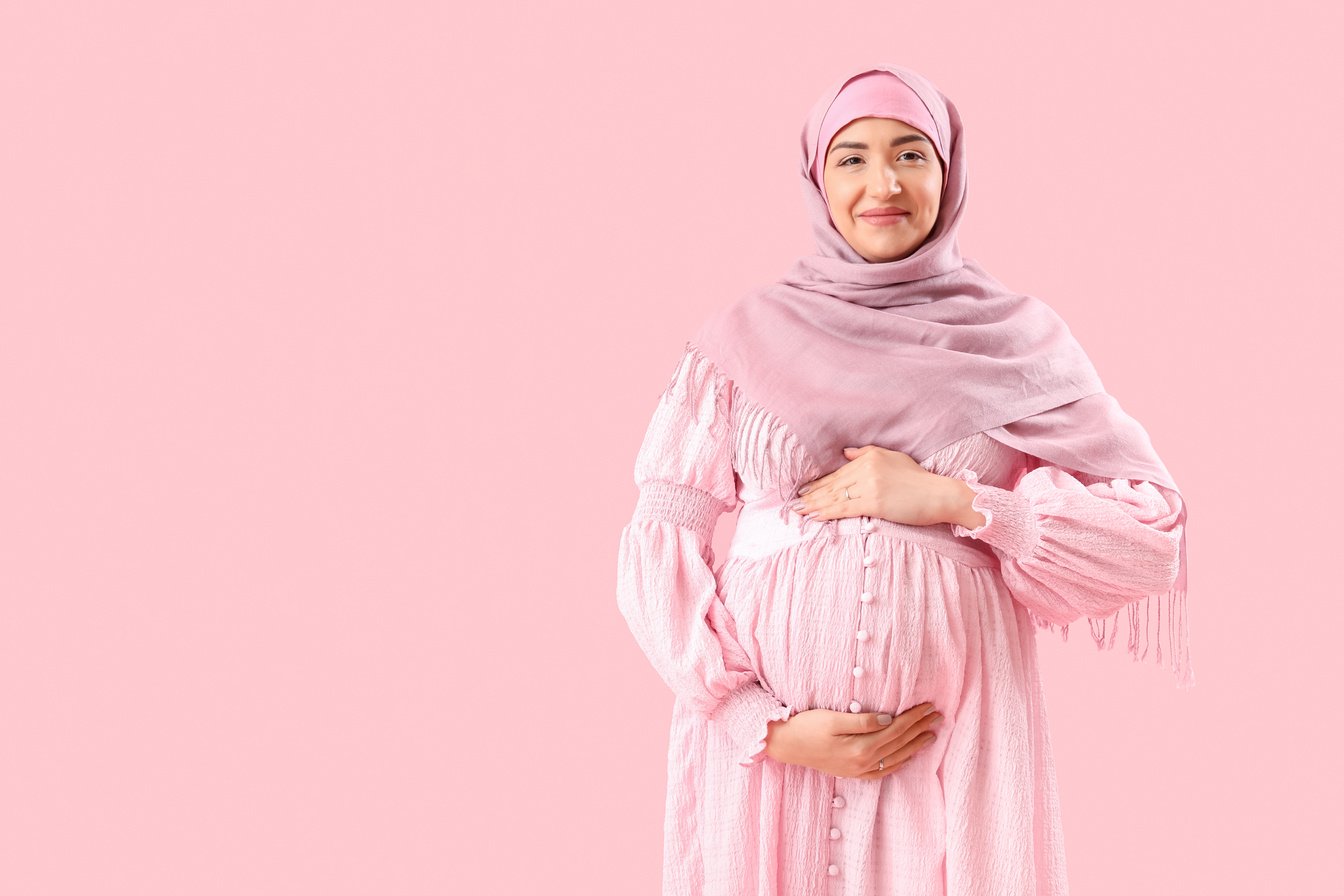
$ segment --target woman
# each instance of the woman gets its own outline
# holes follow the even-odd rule
[[[1182,685],[1192,684],[1185,619],[1185,502],[1141,426],[1120,408],[1063,322],[1044,302],[1009,290],[958,251],[957,231],[967,196],[966,155],[959,113],[927,79],[899,66],[879,65],[841,80],[816,104],[804,129],[800,175],[818,254],[801,258],[785,276],[720,310],[687,345],[636,458],[637,508],[619,543],[618,604],[638,643],[676,695],[669,751],[663,893],[702,896],[757,894],[1066,894],[1067,882],[1055,776],[1034,633],[1087,617],[1099,648],[1113,646],[1119,615],[1126,612],[1135,660],[1163,644]],[[742,504],[727,561],[715,570],[711,541],[716,518]]]

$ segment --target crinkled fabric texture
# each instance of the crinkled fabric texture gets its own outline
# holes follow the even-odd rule
[[[639,503],[619,539],[618,604],[641,648],[675,695],[668,754],[663,896],[870,896],[902,894],[1062,896],[1068,891],[1059,802],[1035,643],[1036,629],[1109,616],[1171,586],[1177,574],[1181,521],[1179,494],[1148,482],[1110,481],[1044,464],[979,433],[928,458],[924,468],[968,482],[985,524],[973,530],[954,524],[914,528],[881,520],[807,522],[783,509],[776,485],[811,465],[788,426],[753,403],[705,357],[689,346],[660,400],[636,460]],[[810,708],[898,713],[927,700],[944,714],[936,740],[895,772],[879,780],[844,779],[764,756],[767,723]],[[742,505],[728,558],[716,568],[711,545],[716,519]]]

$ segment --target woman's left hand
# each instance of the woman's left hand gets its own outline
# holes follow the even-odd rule
[[[867,445],[857,448],[844,448],[845,456],[851,459],[838,469],[803,486],[799,491],[800,498],[790,506],[798,512],[818,520],[865,516],[876,517],[894,522],[920,526],[933,525],[964,517],[972,492],[961,480],[939,475],[926,470],[908,454],[874,445]]]

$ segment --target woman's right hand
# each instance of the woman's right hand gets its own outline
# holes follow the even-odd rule
[[[888,714],[839,712],[823,709],[804,710],[786,720],[769,722],[765,754],[779,762],[807,766],[838,777],[877,779],[896,771],[918,751],[936,738],[930,727],[942,719],[941,713],[933,711],[933,704],[927,702],[911,708],[892,718]],[[879,759],[883,762],[883,770],[878,770]],[[890,720],[883,725],[880,715]]]

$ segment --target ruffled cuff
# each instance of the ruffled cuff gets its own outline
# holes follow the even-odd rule
[[[986,522],[973,530],[953,522],[952,531],[954,535],[982,540],[1011,557],[1018,559],[1030,556],[1041,539],[1037,519],[1029,498],[1015,491],[978,482],[978,473],[966,467],[952,477],[964,481],[975,493],[970,507],[985,516]]]
[[[759,763],[765,756],[768,722],[786,720],[793,715],[792,707],[782,704],[757,681],[751,681],[735,689],[716,707],[711,717],[711,721],[724,727],[730,739],[744,751],[744,755],[738,760],[738,765],[747,766]]]

